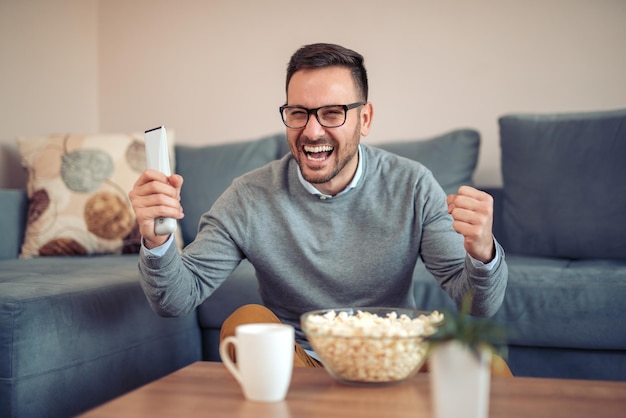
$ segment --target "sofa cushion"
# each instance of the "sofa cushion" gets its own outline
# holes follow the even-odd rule
[[[626,311],[623,307],[626,299],[626,261],[618,260],[569,260],[565,259],[507,254],[507,260],[509,275],[505,299],[495,318],[505,325],[509,334],[509,345],[581,349],[626,350],[626,333],[622,332],[623,324],[626,320]]]
[[[423,140],[403,141],[381,143],[375,146],[419,162],[429,169],[447,194],[456,193],[460,185],[473,185],[472,177],[477,164],[480,141],[480,136],[477,131],[469,129],[459,129],[431,138]]]
[[[73,416],[169,373],[201,358],[200,336],[196,313],[173,318],[161,318],[151,310],[138,280],[137,255],[105,255],[94,257],[39,257],[26,260],[5,260],[0,263],[0,369],[0,416],[43,417]]]
[[[69,134],[19,138],[18,143],[23,162],[29,173],[27,188],[29,199],[29,210],[21,258],[49,255],[74,255],[136,253],[139,247],[139,231],[127,194],[146,165],[143,137],[143,133],[129,134],[101,134],[85,135]],[[168,132],[170,144],[173,140],[173,132]]]
[[[284,134],[277,134],[254,141],[245,141],[220,145],[194,146],[180,145],[176,146],[177,173],[184,177],[184,183],[181,193],[181,203],[184,209],[185,217],[181,222],[182,236],[185,243],[191,242],[196,236],[199,219],[204,212],[208,211],[215,201],[231,183],[233,179],[247,172],[260,167],[282,156],[283,148],[286,139]]]
[[[502,168],[504,189],[503,222],[507,252],[574,259],[591,258],[626,259],[626,223],[623,218],[626,210],[626,110],[613,111],[566,114],[528,115],[523,114],[507,115],[499,119],[502,151]]]

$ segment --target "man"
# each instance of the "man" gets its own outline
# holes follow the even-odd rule
[[[292,57],[287,69],[286,104],[279,109],[286,128],[291,154],[237,179],[201,218],[197,238],[179,255],[171,237],[154,235],[154,219],[158,217],[182,218],[183,212],[179,200],[183,179],[148,170],[141,175],[130,194],[143,239],[139,266],[144,290],[154,310],[163,315],[180,315],[191,311],[208,297],[229,275],[245,257],[255,266],[264,307],[252,306],[253,313],[237,312],[224,324],[223,333],[230,333],[236,324],[250,320],[279,320],[296,327],[296,365],[319,365],[299,325],[299,316],[307,310],[347,306],[380,306],[415,307],[411,291],[412,272],[419,256],[449,295],[459,304],[467,292],[473,292],[472,315],[492,316],[501,305],[507,281],[507,270],[503,251],[492,235],[493,200],[488,194],[467,186],[461,187],[456,195],[446,196],[429,171],[420,164],[360,143],[360,138],[369,133],[374,113],[372,104],[368,100],[368,83],[362,55],[332,43],[302,46]]]

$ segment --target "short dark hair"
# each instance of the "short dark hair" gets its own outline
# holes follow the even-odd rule
[[[299,70],[306,69],[321,68],[333,66],[340,66],[348,68],[351,72],[353,80],[357,88],[361,94],[363,100],[367,101],[368,95],[368,83],[366,70],[364,64],[364,59],[362,55],[354,51],[335,44],[321,43],[304,45],[293,54],[288,64],[286,82],[286,92],[288,89],[289,83],[294,73]]]

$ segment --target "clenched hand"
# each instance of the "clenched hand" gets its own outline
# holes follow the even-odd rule
[[[493,212],[493,196],[469,186],[461,186],[458,191],[458,194],[452,194],[447,196],[448,211],[454,219],[453,226],[454,230],[464,236],[464,246],[466,250],[472,257],[485,263],[492,261],[495,256],[495,245],[492,234]]]

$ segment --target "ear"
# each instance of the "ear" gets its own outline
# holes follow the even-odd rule
[[[370,130],[371,125],[374,112],[373,106],[371,102],[367,102],[362,108],[360,113],[361,125],[361,129],[360,134],[363,136],[367,136]]]

